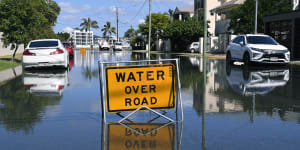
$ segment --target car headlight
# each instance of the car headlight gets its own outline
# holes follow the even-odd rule
[[[255,48],[251,48],[251,50],[258,52],[264,52],[264,50],[263,49]]]

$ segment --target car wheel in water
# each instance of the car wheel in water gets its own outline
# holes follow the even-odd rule
[[[226,63],[228,64],[232,64],[232,60],[231,53],[229,52],[227,52],[226,57]]]
[[[250,76],[249,67],[245,65],[244,67],[243,65],[243,70],[242,71],[243,75],[243,79],[246,81],[248,81]]]
[[[243,61],[245,66],[247,66],[251,64],[250,57],[248,53],[246,53],[245,55],[244,53]]]

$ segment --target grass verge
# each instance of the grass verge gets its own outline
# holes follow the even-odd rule
[[[196,53],[191,53],[175,52],[164,52],[156,51],[152,51],[149,53],[157,55],[166,54],[170,54],[179,56],[192,57],[193,57],[197,56],[202,57],[202,54]],[[205,58],[208,59],[226,59],[226,58],[225,54],[216,54],[206,53]],[[146,53],[149,51],[141,50],[135,50],[133,52],[142,53]]]
[[[5,70],[11,68],[13,68],[17,66],[21,65],[21,60],[22,54],[16,54],[15,59],[16,60],[12,61],[12,55],[6,56],[1,56],[0,59],[0,71]]]

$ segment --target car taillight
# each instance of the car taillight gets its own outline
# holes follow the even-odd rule
[[[61,49],[56,49],[56,51],[50,53],[50,55],[63,54],[65,52]]]
[[[31,89],[30,88],[37,85],[34,84],[30,84],[26,85],[25,83],[24,87],[27,89]]]
[[[57,90],[61,90],[65,88],[64,87],[63,85],[50,85],[53,87],[57,89]]]
[[[34,53],[29,52],[29,50],[25,50],[23,53],[23,55],[28,56],[36,56],[36,54]]]

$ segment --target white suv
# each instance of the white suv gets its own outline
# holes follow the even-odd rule
[[[246,65],[253,63],[251,62],[266,63],[280,63],[284,64],[289,63],[290,59],[290,53],[286,47],[277,43],[274,39],[269,36],[265,35],[249,34],[247,35],[242,35],[235,38],[228,46],[226,50],[226,60],[228,63],[232,63],[234,61],[243,61],[245,66]]]

